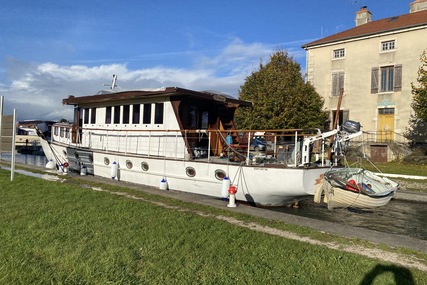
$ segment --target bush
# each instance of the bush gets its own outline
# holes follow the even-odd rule
[[[427,160],[426,149],[422,148],[416,148],[412,153],[404,157],[403,160],[404,163],[421,164],[427,164]]]

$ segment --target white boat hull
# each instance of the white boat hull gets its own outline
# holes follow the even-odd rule
[[[323,186],[325,191],[324,202],[327,203],[329,211],[338,208],[348,208],[369,209],[373,209],[387,205],[393,197],[394,191],[385,196],[379,197],[373,197],[358,193],[347,190],[342,189],[338,187],[334,187],[325,181]]]
[[[314,201],[320,203],[322,194],[324,198],[323,200],[327,205],[329,210],[332,210],[336,208],[348,208],[369,209],[373,209],[387,205],[393,197],[398,185],[394,182],[386,178],[382,178],[369,171],[362,169],[343,169],[341,170],[334,170],[326,172],[325,177],[321,185],[319,185],[315,192]]]
[[[165,178],[169,189],[221,198],[222,179],[216,179],[215,171],[223,171],[230,178],[231,184],[237,186],[236,200],[264,206],[284,206],[314,195],[316,184],[320,183],[320,177],[330,168],[288,168],[284,166],[272,167],[266,167],[258,165],[241,165],[213,162],[205,160],[177,160],[152,157],[130,156],[122,154],[93,151],[93,173],[89,173],[97,176],[150,186],[159,187],[161,182]],[[79,150],[74,148],[68,148],[64,145],[52,144],[46,152],[47,159],[52,159],[58,166],[68,160],[64,153]],[[116,177],[112,177],[112,165],[114,161],[118,166]],[[186,171],[190,168],[195,173],[194,177],[189,177]],[[147,171],[141,168],[142,163],[149,166]],[[47,147],[46,143],[42,144]]]

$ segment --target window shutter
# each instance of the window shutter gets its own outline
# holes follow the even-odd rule
[[[333,73],[332,76],[332,91],[331,95],[334,96],[339,96],[341,91],[344,87],[344,77],[345,73],[343,72],[339,72],[337,73]]]
[[[339,75],[339,81],[338,96],[341,95],[341,90],[344,89],[344,74],[345,74],[344,72],[340,72]]]
[[[371,94],[378,93],[378,86],[379,68],[377,67],[373,67],[371,73]]]
[[[332,90],[331,95],[334,96],[338,96],[339,94],[339,74],[337,73],[333,73],[332,76]]]
[[[394,91],[401,91],[402,87],[402,65],[396,65],[394,68]]]

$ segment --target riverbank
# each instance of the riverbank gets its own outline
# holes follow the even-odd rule
[[[186,202],[195,203],[227,211],[245,214],[256,217],[282,222],[293,225],[302,226],[317,230],[323,232],[347,238],[365,240],[377,244],[383,244],[395,248],[405,248],[425,253],[427,253],[427,241],[397,234],[385,234],[382,232],[320,220],[303,217],[251,206],[242,203],[238,203],[238,207],[234,208],[227,207],[228,202],[214,197],[206,196],[171,190],[165,191],[159,190],[158,188],[135,184],[94,176],[84,176],[70,173],[69,176],[80,181],[87,181],[81,184],[87,183],[96,183],[100,185],[105,184],[113,186],[119,186],[151,194],[179,200]],[[421,192],[403,190],[399,190],[393,199],[422,203],[427,202],[427,193]],[[46,169],[37,166],[19,165],[19,167],[47,173]]]
[[[191,198],[192,203],[175,198],[184,193],[143,187],[106,179],[101,183],[89,176],[53,176],[57,181],[48,181],[24,175],[16,175],[14,181],[10,182],[10,173],[0,169],[0,234],[2,242],[0,253],[0,278],[4,284],[58,283],[63,284],[304,284],[365,284],[375,278],[375,284],[391,284],[395,277],[410,284],[421,284],[427,277],[427,259],[425,254],[408,250],[392,249],[357,239],[347,239],[303,227],[239,212],[245,209],[257,208],[241,205],[233,209],[226,207],[225,202],[217,199],[207,198],[208,205],[202,204],[200,195],[182,195]],[[394,274],[381,274],[383,269]],[[218,203],[219,208],[209,206]]]

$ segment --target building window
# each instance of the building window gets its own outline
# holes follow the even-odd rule
[[[344,58],[345,56],[345,49],[343,48],[341,49],[337,49],[333,51],[333,58],[335,59],[340,58]]]
[[[143,113],[143,124],[150,124],[151,122],[151,104],[144,104]]]
[[[154,123],[157,124],[163,124],[164,107],[164,103],[156,103],[155,106],[155,119]]]
[[[372,68],[371,75],[371,93],[386,92],[394,92],[401,91],[402,85],[402,65],[393,65],[395,66],[376,67]]]
[[[334,125],[336,120],[338,121],[336,122],[338,126],[341,126],[345,121],[349,120],[349,111],[347,110],[340,110],[339,113],[337,113],[337,110],[332,110],[332,114],[331,129],[335,127]],[[337,114],[338,114],[338,118],[337,119]]]
[[[332,91],[331,95],[334,96],[339,96],[342,89],[343,91],[344,87],[344,79],[345,73],[343,72],[336,72],[332,73]]]
[[[394,68],[393,66],[389,66],[387,67],[381,67],[380,72],[381,70],[381,87],[380,91],[383,92],[389,92],[393,91],[393,86],[394,72]]]
[[[384,51],[394,50],[395,48],[395,40],[389,40],[391,41],[387,41],[381,42],[381,50]]]
[[[120,106],[114,106],[114,122],[115,124],[119,124],[120,122]]]
[[[395,109],[393,108],[380,108],[379,110],[378,108],[378,113],[382,115],[391,115],[395,113]]]
[[[129,124],[130,109],[130,105],[124,105],[123,108],[123,112],[122,123],[125,124]]]
[[[105,124],[111,124],[111,120],[112,116],[111,115],[112,111],[112,107],[111,106],[107,106],[109,107],[106,107],[106,113],[105,120]]]
[[[135,104],[134,106],[133,104],[133,110],[132,123],[135,124],[139,124],[140,120],[140,106],[139,104]]]

